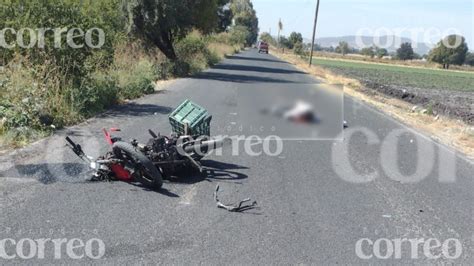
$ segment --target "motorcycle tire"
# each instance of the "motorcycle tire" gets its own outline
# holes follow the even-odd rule
[[[134,168],[139,171],[140,175],[136,176],[137,181],[149,188],[154,189],[160,189],[163,184],[163,179],[161,174],[158,168],[142,153],[136,150],[134,146],[128,143],[124,142],[116,142],[113,146],[113,152],[120,158],[125,159],[131,163]]]

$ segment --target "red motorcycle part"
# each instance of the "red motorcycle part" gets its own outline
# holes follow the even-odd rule
[[[111,145],[113,145],[113,143],[111,135],[104,127],[103,131],[105,136],[106,141]]]
[[[121,181],[127,182],[131,182],[132,181],[132,177],[129,171],[128,171],[122,166],[117,164],[111,166],[111,170],[114,174],[117,179]]]

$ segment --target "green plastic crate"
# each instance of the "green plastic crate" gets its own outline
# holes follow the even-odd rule
[[[173,132],[179,136],[186,135],[186,125],[188,130],[187,134],[194,136],[210,136],[210,123],[213,117],[209,115],[207,110],[189,100],[186,100],[181,104],[170,114],[169,119]]]

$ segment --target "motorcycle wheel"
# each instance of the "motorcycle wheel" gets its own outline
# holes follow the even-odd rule
[[[116,142],[113,146],[113,150],[116,155],[120,158],[125,159],[133,168],[139,172],[137,176],[138,181],[147,187],[154,189],[159,189],[162,187],[163,183],[162,175],[156,166],[142,153],[137,151],[134,146],[128,143],[124,142]]]

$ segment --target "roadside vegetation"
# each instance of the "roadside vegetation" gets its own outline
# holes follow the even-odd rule
[[[314,47],[314,54],[318,57],[337,58],[342,59],[371,62],[382,63],[397,65],[417,66],[429,68],[438,68],[470,71],[474,71],[474,54],[470,52],[464,37],[457,35],[450,35],[442,40],[428,53],[422,55],[415,53],[411,43],[407,42],[401,44],[399,48],[395,51],[389,52],[387,49],[375,46],[367,47],[359,49],[352,47],[346,42],[342,41],[335,47],[322,47],[316,43]],[[288,50],[292,50],[295,54],[303,56],[308,56],[311,49],[311,44],[304,42],[300,33],[292,32],[289,37],[283,36],[274,37],[267,32],[262,32],[260,39],[283,51]],[[281,20],[278,27],[283,27]],[[455,46],[455,48],[449,48]]]
[[[271,53],[283,60],[293,64],[303,71],[322,79],[328,84],[341,85],[344,87],[344,93],[377,108],[404,123],[420,130],[432,138],[449,146],[454,147],[463,152],[470,158],[474,158],[474,131],[471,107],[473,103],[472,91],[463,91],[427,89],[420,91],[414,89],[415,93],[421,93],[412,99],[403,98],[403,95],[409,95],[414,92],[408,87],[401,87],[383,86],[388,90],[373,89],[357,79],[351,78],[345,75],[332,71],[328,68],[316,63],[309,67],[307,58],[295,54],[290,51],[283,53],[281,49],[272,49]],[[455,110],[460,113],[453,112],[455,119],[442,115],[445,110]],[[410,100],[418,100],[426,104],[413,104]],[[380,66],[379,64],[364,63],[367,65]],[[424,92],[432,92],[436,92],[428,95]],[[404,67],[408,69],[414,68]]]
[[[84,31],[95,28],[103,30],[105,37],[100,48],[87,46],[83,38],[74,38],[74,42],[81,48],[72,48],[68,42],[68,33],[64,32],[58,36],[52,31],[45,32],[43,45],[28,31],[23,31],[24,42],[37,44],[27,48],[17,46],[0,49],[0,148],[7,145],[20,146],[51,133],[56,129],[80,122],[114,105],[154,92],[156,81],[191,75],[219,62],[227,54],[233,54],[254,43],[258,35],[258,20],[250,0],[200,0],[196,1],[180,0],[105,0],[101,1],[87,0],[80,1],[66,0],[22,1],[6,0],[0,3],[0,28],[31,29],[36,33],[41,29],[80,29]],[[15,44],[18,37],[10,32],[5,35],[6,43]],[[100,43],[100,35],[96,31],[91,35],[93,44]]]
[[[452,44],[455,36],[448,36],[444,42],[440,41],[436,47],[427,55],[420,56],[414,53],[410,43],[405,43],[394,53],[389,53],[384,49],[373,47],[368,47],[359,51],[352,48],[346,43],[342,42],[337,47],[323,48],[316,45],[312,67],[308,66],[310,45],[302,44],[303,48],[299,49],[298,45],[293,44],[293,50],[288,38],[280,37],[280,42],[267,33],[263,33],[260,38],[273,45],[272,53],[284,60],[294,64],[304,71],[319,77],[331,84],[342,84],[345,89],[345,93],[370,104],[406,123],[425,132],[434,138],[448,145],[453,146],[464,152],[470,157],[474,156],[474,117],[472,111],[472,107],[474,103],[474,81],[473,54],[469,52],[465,39],[461,37],[461,45],[455,48],[449,48],[445,46],[446,41]]]
[[[469,124],[474,124],[474,117],[472,113],[472,106],[474,102],[474,69],[471,65],[472,58],[464,38],[461,36],[451,35],[440,41],[423,60],[415,54],[410,43],[402,43],[399,49],[391,57],[386,56],[387,50],[375,47],[369,47],[356,51],[345,42],[341,42],[332,52],[321,52],[322,48],[317,46],[313,61],[314,65],[320,67],[333,74],[355,80],[367,88],[418,106],[419,110],[432,115],[445,115],[452,118],[459,119]],[[299,33],[292,33],[288,39],[281,35],[279,43],[268,34],[264,33],[261,37],[271,43],[276,43],[276,50],[283,53],[287,52],[298,56],[304,61],[308,62],[311,47],[307,45],[300,45]],[[355,52],[361,53],[356,56]]]

